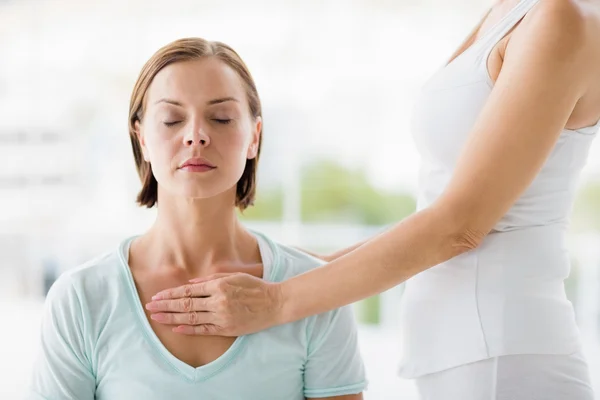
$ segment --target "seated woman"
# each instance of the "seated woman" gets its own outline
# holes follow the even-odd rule
[[[115,250],[63,274],[52,287],[47,299],[42,329],[42,346],[35,370],[29,398],[41,400],[131,400],[200,399],[289,400],[310,398],[361,399],[366,385],[363,363],[358,350],[356,329],[350,308],[343,308],[251,335],[236,338],[184,336],[178,333],[178,325],[202,320],[201,313],[188,313],[185,321],[176,320],[180,314],[161,313],[152,317],[143,305],[151,302],[151,296],[164,289],[187,284],[190,279],[211,275],[217,265],[240,265],[240,271],[250,271],[266,280],[281,281],[321,265],[320,261],[245,228],[237,218],[236,207],[243,210],[253,203],[262,130],[261,107],[255,84],[246,66],[235,51],[221,43],[191,38],[176,41],[159,50],[145,65],[134,88],[130,105],[129,131],[137,169],[143,184],[137,200],[143,207],[157,207],[157,217],[152,227],[142,235],[127,239]],[[190,310],[191,294],[180,304],[181,310]]]

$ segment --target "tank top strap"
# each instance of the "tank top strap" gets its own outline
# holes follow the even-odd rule
[[[477,50],[478,56],[485,56],[511,29],[515,27],[540,0],[521,0],[518,4],[501,19],[483,36],[479,48]]]

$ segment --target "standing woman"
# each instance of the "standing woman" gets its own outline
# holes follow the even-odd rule
[[[205,311],[195,325],[177,329],[188,334],[231,336],[253,332],[342,306],[381,292],[407,280],[402,306],[403,349],[401,376],[415,379],[423,400],[593,400],[593,395],[572,306],[565,294],[564,283],[570,268],[565,237],[578,177],[600,124],[600,0],[506,0],[498,2],[450,60],[428,81],[416,103],[412,129],[422,159],[418,212],[365,243],[337,253],[327,265],[281,283],[266,282],[245,274],[223,274],[159,293],[154,297],[155,307],[173,307],[183,295],[200,297],[196,311]]]

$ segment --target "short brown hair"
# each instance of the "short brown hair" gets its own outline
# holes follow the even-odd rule
[[[171,64],[178,62],[197,60],[206,57],[216,57],[230,67],[241,77],[245,84],[247,97],[251,114],[254,118],[262,117],[261,102],[253,79],[247,67],[239,55],[229,46],[220,42],[211,42],[201,38],[183,38],[175,41],[159,49],[146,63],[142,69],[134,87],[130,101],[129,118],[129,132],[137,170],[143,186],[137,197],[137,201],[141,206],[152,207],[157,203],[157,195],[158,184],[152,172],[150,164],[144,160],[141,147],[135,129],[135,123],[142,120],[145,110],[145,98],[148,90],[154,78],[162,69]],[[257,156],[252,159],[248,159],[242,176],[237,184],[235,205],[242,211],[253,204],[256,191],[256,174],[262,140],[262,129],[261,127]]]

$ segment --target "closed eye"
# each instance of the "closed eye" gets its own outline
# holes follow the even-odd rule
[[[164,121],[163,124],[168,127],[171,127],[182,122],[183,121]]]
[[[212,119],[216,122],[220,124],[227,124],[231,123],[232,119]]]

